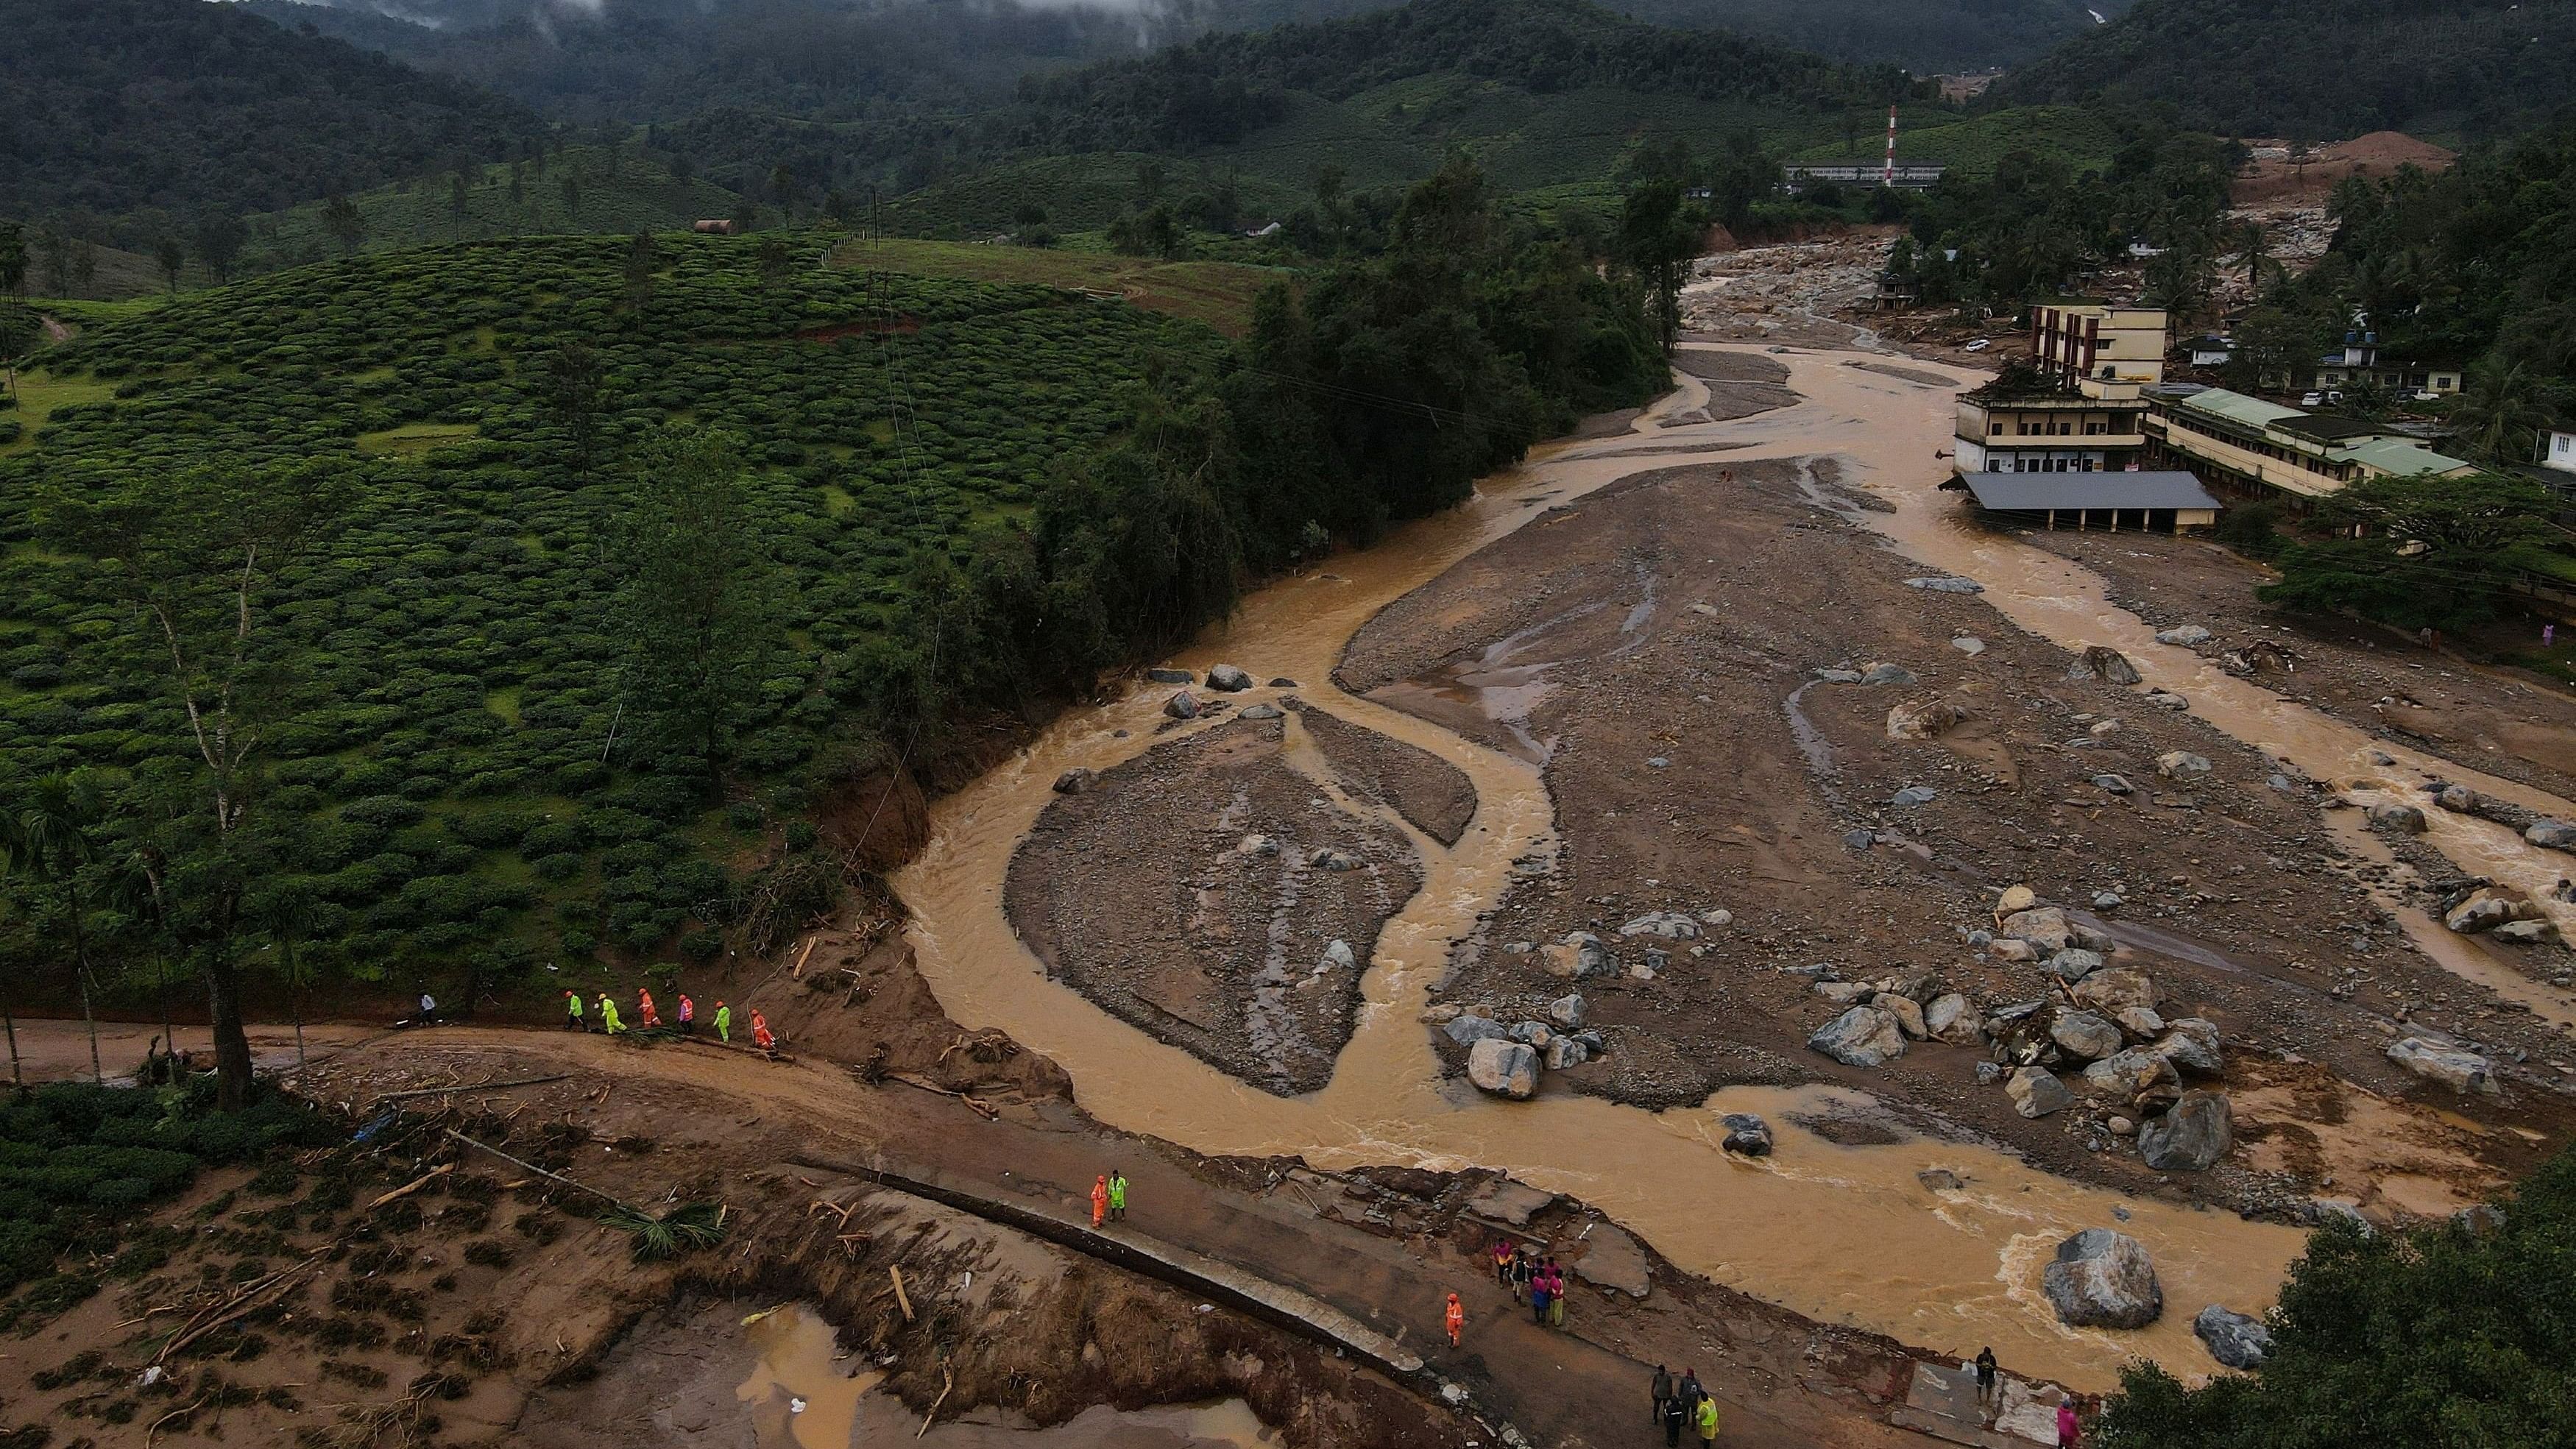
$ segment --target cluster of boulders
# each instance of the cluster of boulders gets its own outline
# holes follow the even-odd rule
[[[1812,991],[1844,1009],[1809,1036],[1808,1047],[1851,1067],[1875,1068],[1904,1055],[1914,1041],[1935,1041],[1984,1051],[1978,1080],[2002,1085],[2021,1117],[2037,1119],[2092,1099],[2112,1137],[2134,1137],[2145,1162],[2162,1171],[2201,1171],[2219,1162],[2233,1148],[2232,1111],[2226,1095],[2205,1083],[2223,1074],[2224,1060],[2218,1027],[2199,1017],[2164,1017],[2155,981],[2141,970],[2110,964],[2118,944],[2105,933],[2016,885],[1997,901],[1996,930],[1972,932],[1970,941],[2002,960],[2037,964],[2044,992],[2028,999],[1978,1004],[1930,970],[1906,970],[1868,981],[1843,981],[1828,967],[1796,968],[1812,979]]]
[[[1186,687],[1166,698],[1162,713],[1176,720],[1192,719],[1225,707],[1226,700],[1201,700]],[[1238,693],[1254,688],[1256,681],[1247,671],[1230,664],[1219,664],[1210,668],[1203,678],[1207,690],[1225,694]],[[1200,683],[1200,678],[1185,670],[1158,667],[1146,670],[1145,676],[1149,682],[1188,686]],[[1281,714],[1275,705],[1255,705],[1243,711],[1240,717],[1257,719],[1278,718]],[[1269,680],[1270,688],[1296,688],[1296,680],[1283,677]]]
[[[1490,1010],[1459,1010],[1435,1007],[1427,1016],[1451,1041],[1467,1048],[1466,1072],[1471,1084],[1488,1094],[1524,1100],[1536,1095],[1543,1070],[1564,1070],[1608,1053],[1603,1035],[1587,1026],[1588,1004],[1580,994],[1569,994],[1547,1004],[1545,1020],[1530,1018],[1506,1026]]]
[[[1702,938],[1733,923],[1732,913],[1722,908],[1706,908],[1694,913],[1654,911],[1633,918],[1621,926],[1616,934],[1623,943],[1634,943],[1633,957],[1625,964],[1625,973],[1636,980],[1653,980],[1669,967],[1673,951],[1686,948],[1693,957],[1705,953]],[[1537,954],[1545,971],[1569,982],[1621,973],[1621,957],[1594,931],[1577,929],[1552,942],[1513,941],[1502,948],[1509,955]]]
[[[2504,943],[2530,945],[2558,940],[2558,932],[2542,905],[2521,889],[2480,879],[2457,888],[2439,903],[2444,924],[2452,932],[2462,934],[2485,933]]]

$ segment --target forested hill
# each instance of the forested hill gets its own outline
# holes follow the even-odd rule
[[[858,5],[846,0],[606,0],[595,15],[532,0],[248,0],[253,8],[291,24],[306,22],[415,64],[460,75],[564,119],[673,120],[713,106],[742,106],[809,116],[852,116],[886,100],[1005,94],[1020,75],[1220,33],[1322,21],[1390,8],[1388,0],[1149,0],[1095,5],[984,3],[968,6],[917,0]],[[1620,13],[1648,23],[1691,29],[1721,29],[1846,61],[1899,64],[1919,74],[2018,64],[2095,25],[2093,11],[2117,16],[2130,0],[1627,0]]]
[[[1022,81],[1021,94],[1045,113],[1033,129],[1066,149],[1150,149],[1226,143],[1285,115],[1293,92],[1337,101],[1419,77],[1445,71],[1542,95],[1597,88],[1695,99],[1763,102],[1786,108],[1826,108],[1890,101],[1914,87],[1896,67],[1855,67],[1729,33],[1673,30],[1627,20],[1585,0],[1416,0],[1405,6],[1318,24],[1293,24],[1254,34],[1215,34],[1147,56]]]
[[[149,206],[180,210],[266,210],[418,173],[463,155],[492,158],[538,130],[532,114],[453,79],[429,76],[338,40],[291,31],[234,7],[197,0],[0,0],[0,216],[28,216],[68,206],[114,213]]]
[[[1999,97],[2017,103],[2108,99],[2170,103],[2193,124],[2227,134],[2327,139],[2386,129],[2489,137],[2522,129],[2576,98],[2576,73],[2566,62],[2576,38],[2576,6],[2553,0],[2144,0],[2112,25],[2073,41],[1996,87]]]

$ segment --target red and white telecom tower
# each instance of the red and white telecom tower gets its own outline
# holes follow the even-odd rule
[[[1897,105],[1891,104],[1889,111],[1885,155],[1882,177],[1882,185],[1891,189],[1894,185],[1894,172],[1897,137]]]

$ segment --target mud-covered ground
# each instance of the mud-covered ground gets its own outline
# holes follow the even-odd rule
[[[1506,750],[1542,744],[1561,843],[1552,868],[1524,878],[1456,957],[1442,999],[1519,1020],[1566,992],[1569,953],[1543,949],[1577,930],[1604,937],[1618,970],[1580,982],[1609,1057],[1553,1074],[1576,1089],[1652,1106],[1697,1101],[1721,1084],[1841,1080],[1962,1130],[2011,1142],[2054,1171],[2153,1190],[2157,1175],[2089,1109],[2024,1120],[2002,1089],[1977,1084],[1978,1050],[1923,1041],[1882,1069],[1847,1068],[1806,1047],[1808,1033],[1840,1012],[1791,969],[1818,966],[1849,982],[1922,967],[1986,1007],[2048,997],[2041,970],[1970,949],[2002,889],[2020,883],[2080,911],[2105,892],[2122,902],[2097,918],[2125,943],[2116,961],[2151,973],[2166,1018],[2197,1014],[2218,1023],[2240,1088],[2240,1139],[2318,1131],[2290,1119],[2425,1092],[2384,1058],[2396,1006],[2529,1059],[2524,1086],[2503,1100],[2436,1104],[2562,1138],[2568,1107],[2548,1085],[2569,1054],[2564,1037],[2422,959],[2365,891],[2320,817],[2320,794],[2209,727],[2099,678],[2070,679],[2068,653],[2010,625],[1977,597],[1907,587],[1920,572],[1835,510],[1830,462],[1769,459],[1675,468],[1631,478],[1547,514],[1385,610],[1351,642],[1338,681]],[[2402,1106],[2363,1175],[2423,1177],[2471,1194],[2532,1161],[2533,1146],[2513,1131],[2469,1132]],[[2239,1156],[2171,1186],[2242,1206],[2365,1189],[2348,1175],[2328,1190],[2317,1151]],[[1735,921],[1691,943],[1617,934],[1647,912],[1719,910]],[[1955,706],[1965,718],[1933,740],[1889,738],[1896,706]],[[1455,687],[1461,661],[1484,659],[1511,640],[1512,687],[1481,696]],[[1895,664],[1913,683],[1829,682],[1817,670]],[[2207,758],[2208,774],[2161,779],[2158,759],[2177,750]],[[1927,803],[1893,804],[1907,786],[1931,790]],[[2131,784],[2125,797],[2093,783],[2114,773]]]
[[[1325,725],[1323,750],[1307,743],[1306,726],[1319,712],[1303,710],[1274,719],[1240,719],[1172,737],[1051,804],[1013,858],[1007,889],[1012,919],[1040,962],[1106,1011],[1263,1089],[1288,1095],[1321,1087],[1347,1039],[1378,929],[1421,885],[1419,855],[1400,827],[1358,801],[1410,801],[1422,820],[1463,829],[1459,803],[1434,770],[1408,767],[1407,750],[1350,726]]]
[[[2565,797],[2576,798],[2576,696],[2519,671],[2484,668],[2419,645],[2394,631],[2289,613],[2261,603],[2254,591],[2274,576],[2261,566],[2209,541],[2165,536],[2033,531],[2026,540],[2084,564],[2111,582],[2113,600],[2159,629],[2198,623],[2214,636],[2196,649],[2210,658],[2264,639],[2291,649],[2294,668],[2264,668],[2253,677],[2265,687],[2365,729],[2394,735],[2431,754]]]
[[[1708,384],[1709,400],[1703,407],[1676,412],[1663,420],[1664,427],[1731,420],[1794,404],[1799,396],[1785,385],[1790,374],[1787,367],[1759,354],[1685,349],[1676,354],[1673,365]]]

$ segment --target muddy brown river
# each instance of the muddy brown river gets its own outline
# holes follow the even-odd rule
[[[1838,1146],[1788,1123],[1834,1089],[1728,1088],[1697,1108],[1653,1112],[1571,1094],[1507,1103],[1443,1078],[1419,1014],[1452,946],[1499,897],[1515,861],[1551,850],[1553,823],[1534,748],[1503,754],[1331,684],[1345,642],[1378,610],[1554,504],[1644,470],[1707,461],[1710,444],[1741,444],[1744,457],[1832,455],[1846,485],[1884,497],[1896,512],[1857,515],[1929,571],[1975,578],[2007,619],[2070,648],[2110,644],[2213,725],[2365,800],[2427,770],[2538,810],[2565,812],[2564,801],[2393,747],[2220,672],[2107,602],[2102,579],[2051,554],[1955,525],[1956,496],[1937,492],[1953,417],[1953,390],[1859,368],[1871,353],[1804,352],[1782,356],[1803,403],[1739,421],[1661,426],[1706,404],[1706,386],[1689,378],[1620,437],[1554,445],[1481,485],[1469,503],[1260,591],[1171,663],[1198,671],[1221,661],[1299,681],[1298,694],[1345,719],[1432,752],[1468,774],[1481,801],[1472,826],[1452,849],[1363,802],[1341,801],[1407,832],[1425,863],[1425,886],[1381,932],[1356,1030],[1324,1090],[1287,1100],[1256,1090],[1118,1020],[1047,976],[1005,919],[1002,888],[1012,853],[1048,802],[1060,771],[1117,764],[1154,744],[1166,687],[1142,686],[1114,703],[1068,712],[1020,755],[934,807],[930,845],[897,879],[923,972],[957,1022],[1001,1028],[1070,1072],[1082,1106],[1104,1122],[1213,1155],[1299,1155],[1318,1166],[1486,1166],[1593,1203],[1683,1268],[1805,1313],[1964,1357],[1991,1343],[2009,1367],[2093,1390],[2111,1388],[2122,1361],[2143,1354],[2193,1376],[2211,1367],[2188,1323],[2209,1302],[2253,1312],[2270,1303],[2302,1233],[2080,1185],[1978,1144],[1919,1137],[1883,1146]],[[2037,1290],[2042,1263],[2065,1235],[2114,1224],[2152,1251],[2169,1305],[2158,1325],[2129,1334],[2060,1326]],[[2560,868],[2489,823],[2431,811],[2430,843],[2469,870],[2544,891]],[[1719,1151],[1718,1114],[1761,1112],[1779,1133],[1775,1156],[1749,1161]],[[2490,985],[2568,1022],[2565,997],[2486,966]],[[1916,1176],[1938,1166],[1963,1178],[1965,1188],[1933,1193]],[[1290,764],[1321,774],[1290,717]],[[2466,975],[2483,968],[2472,952],[2440,958]]]

